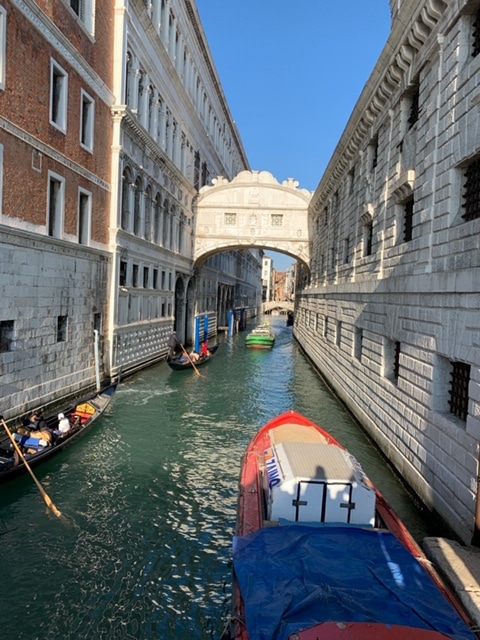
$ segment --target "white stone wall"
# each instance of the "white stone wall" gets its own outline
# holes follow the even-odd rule
[[[465,221],[462,217],[466,166],[480,154],[479,119],[480,56],[472,56],[472,26],[475,3],[406,0],[395,4],[391,36],[356,106],[311,202],[312,254],[310,275],[302,274],[307,286],[297,292],[295,334],[313,361],[428,507],[435,510],[468,542],[473,532],[480,433],[480,219]],[[449,397],[451,362],[470,364],[468,415],[465,421],[450,414]],[[413,197],[412,239],[405,238],[405,203]],[[414,93],[418,92],[418,117],[410,128],[408,121]],[[398,378],[393,375],[395,343],[400,344]],[[371,228],[371,252],[366,251],[369,224]]]
[[[10,350],[0,352],[2,391],[2,412],[7,418],[21,414],[45,403],[95,384],[94,335],[94,314],[100,314],[100,353],[103,354],[103,327],[107,321],[105,317],[107,283],[110,270],[110,258],[107,254],[61,241],[12,230],[3,232],[0,244],[0,298],[9,303],[0,307],[0,321],[14,321],[14,339]],[[66,341],[58,341],[57,329],[59,316],[67,318]]]

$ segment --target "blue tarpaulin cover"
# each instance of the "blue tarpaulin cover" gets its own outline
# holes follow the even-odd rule
[[[262,528],[253,534],[234,538],[233,549],[234,569],[245,605],[246,626],[250,640],[286,640],[290,634],[323,622],[379,622],[435,630],[457,640],[474,640],[475,636],[442,594],[423,567],[390,532],[346,526],[329,525],[317,527],[297,525]]]

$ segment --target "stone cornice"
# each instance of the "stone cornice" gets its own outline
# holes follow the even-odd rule
[[[64,155],[53,148],[39,140],[27,132],[0,115],[0,129],[25,142],[32,148],[36,150],[40,153],[52,159],[59,164],[80,175],[92,183],[107,191],[111,191],[111,185],[107,182],[89,171],[77,163],[71,160]]]
[[[391,32],[385,46],[357,103],[312,200],[312,206],[316,210],[322,207],[327,196],[333,192],[352,159],[358,152],[367,135],[408,72],[413,67],[417,52],[422,48],[433,29],[438,23],[448,5],[448,0],[405,0],[393,23]]]

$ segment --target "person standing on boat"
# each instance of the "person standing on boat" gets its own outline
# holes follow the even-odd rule
[[[176,335],[176,331],[174,330],[171,334],[169,340],[169,347],[168,358],[171,359],[175,354],[176,349],[179,344],[179,342]]]
[[[207,356],[209,352],[208,351],[208,344],[206,339],[202,344],[201,347],[201,351],[200,355],[202,358]]]

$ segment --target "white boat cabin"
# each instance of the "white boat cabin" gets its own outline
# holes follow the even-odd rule
[[[267,520],[274,521],[285,519],[289,521],[311,523],[337,523],[374,526],[375,520],[375,492],[357,460],[346,451],[335,445],[312,442],[283,441],[272,445],[264,454],[264,488],[266,499]]]

